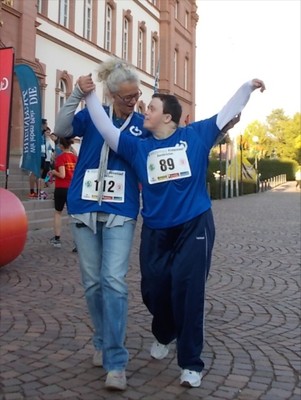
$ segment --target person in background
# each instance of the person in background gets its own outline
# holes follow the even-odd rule
[[[28,198],[33,199],[37,199],[39,196],[39,191],[41,190],[40,185],[40,175],[38,178],[33,172],[29,172],[29,180],[30,192],[28,196]],[[47,123],[47,119],[43,118],[42,117],[41,124],[41,133],[42,137],[41,150],[41,175],[43,169],[46,156],[45,133],[46,129],[48,128]]]
[[[71,147],[74,140],[60,137],[59,141],[62,153],[56,157],[55,162],[55,169],[50,171],[51,175],[55,177],[54,204],[55,209],[54,216],[54,237],[50,239],[50,244],[55,247],[61,248],[61,226],[62,212],[67,201],[67,197],[69,186],[70,186],[74,171],[77,160],[77,156],[71,151]]]
[[[54,154],[55,144],[51,136],[51,130],[48,126],[44,131],[45,149],[45,156],[43,160],[42,161],[42,166],[41,177],[39,180],[39,194],[38,198],[42,200],[47,199],[49,195],[44,191],[45,187],[48,187],[48,173],[50,170],[51,164],[53,161]]]
[[[295,174],[296,186],[296,190],[299,186],[299,189],[301,189],[301,166],[299,166]]]
[[[52,156],[50,165],[50,169],[53,169],[54,164],[56,156],[57,156],[62,153],[59,142],[59,138],[52,132],[51,131],[50,138],[54,144],[54,150],[52,152]]]
[[[51,170],[53,170],[55,165],[55,160],[56,156],[62,153],[62,151],[60,148],[59,140],[57,136],[53,133],[50,133],[50,139],[53,141],[54,145],[54,150],[52,146],[51,157],[51,159],[49,167],[49,171],[48,171],[47,175],[44,180],[44,184],[47,188],[48,187],[52,184],[54,180],[52,174],[51,175]]]
[[[248,101],[251,94],[255,89],[266,90],[262,80],[254,79],[242,85],[220,112],[210,118],[188,124],[183,127],[179,126],[182,110],[179,100],[174,95],[158,93],[154,94],[145,114],[144,127],[152,133],[149,137],[143,140],[121,134],[119,129],[112,125],[103,110],[93,89],[93,82],[90,76],[79,78],[78,83],[84,93],[93,92],[86,97],[86,104],[93,122],[110,147],[120,156],[129,163],[136,172],[143,188],[142,193],[143,205],[142,212],[143,222],[140,248],[141,288],[143,300],[153,317],[152,330],[155,340],[151,348],[151,357],[161,360],[168,355],[170,342],[176,339],[178,365],[181,369],[180,385],[190,387],[200,387],[204,363],[201,357],[204,340],[204,325],[205,285],[209,272],[215,235],[215,229],[210,198],[206,189],[206,176],[209,153],[214,144],[239,120],[239,115]]]
[[[45,158],[41,176],[42,179],[46,179],[45,178],[48,172],[51,168],[50,167],[54,160],[55,142],[56,137],[57,136],[52,133],[51,134],[51,130],[48,126],[44,133],[45,141]]]
[[[73,138],[74,142],[72,146],[72,148],[74,152],[74,153],[78,155],[80,151],[81,142],[81,138],[77,137],[75,137]]]
[[[52,138],[55,142],[54,158],[55,160],[56,156],[60,155],[62,152],[60,145],[60,142],[59,137],[57,137],[54,133],[50,136],[52,136]],[[73,143],[71,147],[70,146],[70,151],[73,152],[74,155],[78,156],[79,151],[80,147],[79,140],[74,138],[73,139]],[[56,138],[55,140],[53,139]]]
[[[92,362],[96,366],[103,366],[107,372],[105,387],[110,390],[125,390],[127,386],[126,369],[129,358],[128,350],[125,346],[128,304],[128,290],[126,280],[128,269],[130,252],[140,203],[137,177],[132,168],[125,161],[110,150],[96,129],[86,108],[74,114],[84,95],[77,84],[74,90],[57,117],[55,131],[61,136],[77,136],[81,138],[81,145],[78,160],[68,195],[68,211],[72,218],[71,226],[79,257],[80,267],[86,300],[94,328],[93,342],[95,349]],[[103,84],[104,90],[110,105],[103,108],[109,119],[126,136],[133,137],[142,135],[143,116],[134,110],[140,94],[138,73],[126,62],[117,58],[111,58],[99,66],[98,78]]]

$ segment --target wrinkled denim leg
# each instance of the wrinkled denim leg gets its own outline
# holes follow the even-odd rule
[[[135,221],[128,221],[122,226],[111,228],[103,228],[103,254],[102,271],[103,293],[103,313],[104,317],[103,336],[104,343],[103,362],[104,367],[107,371],[114,370],[124,370],[128,362],[128,352],[125,345],[128,305],[128,290],[126,280],[126,275],[128,271],[129,258],[131,249],[135,225]]]
[[[103,309],[101,275],[102,253],[102,231],[101,226],[95,235],[90,228],[84,226],[78,227],[72,222],[71,225],[73,236],[78,252],[82,282],[84,288],[86,301],[93,325],[94,329],[93,341],[94,347],[98,350],[102,350],[103,346]]]
[[[127,273],[130,253],[135,226],[135,221],[128,221],[124,225],[111,228],[106,228],[104,223],[98,222],[96,235],[88,228],[79,228],[73,227],[74,235],[80,258],[81,272],[88,306],[95,329],[95,333],[93,342],[96,348],[102,348],[103,352],[103,363],[104,367],[107,371],[114,370],[124,370],[128,362],[128,352],[125,346],[128,304],[128,292],[125,278]],[[86,234],[82,233],[87,230],[91,231]]]

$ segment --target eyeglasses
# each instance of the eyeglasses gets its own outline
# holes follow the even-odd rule
[[[142,94],[142,92],[140,89],[138,92],[133,95],[121,96],[119,94],[115,94],[125,103],[132,103],[130,102],[134,99],[137,101]]]

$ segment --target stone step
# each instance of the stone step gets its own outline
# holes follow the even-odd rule
[[[53,200],[51,199],[42,200],[34,199],[26,199],[22,201],[22,202],[26,211],[29,212],[34,211],[38,209],[43,211],[44,210],[52,210],[52,212],[54,208],[53,205]]]
[[[12,192],[22,201],[31,200],[28,198],[29,192],[29,188],[23,189],[25,188],[11,188],[11,187],[7,189]],[[50,198],[52,198],[52,195],[50,195]],[[47,193],[49,193],[48,190]]]
[[[28,218],[28,231],[32,231],[46,228],[49,229],[53,228],[53,217],[51,218],[46,218],[32,219],[32,217],[31,216],[27,214]],[[66,214],[62,216],[62,225],[65,226],[68,224],[69,218],[67,214]]]
[[[7,187],[8,189],[13,188],[19,188],[17,187],[23,188],[29,190],[29,174],[21,170],[17,171],[15,172],[17,173],[11,174],[7,177]],[[0,175],[0,186],[4,188],[6,183],[6,177],[2,172]]]
[[[28,189],[13,189],[9,188],[8,190],[16,195],[21,201],[24,207],[27,216],[28,222],[28,230],[35,230],[45,228],[53,228],[54,211],[53,190],[46,188],[49,198],[45,200],[31,199],[27,197],[29,192]],[[63,224],[68,223],[69,218],[67,214],[66,207],[62,214],[62,218]]]
[[[10,174],[8,178],[7,185],[7,190],[11,191],[12,192],[22,201],[26,199],[30,191],[29,188],[29,177],[28,173],[24,175],[24,171],[23,173],[21,169],[18,174]],[[54,187],[54,183],[53,183],[48,187],[46,187],[42,189],[48,193],[53,193]],[[6,184],[5,175],[4,177],[1,173],[0,180],[0,187],[5,188]]]
[[[35,230],[45,228],[53,228],[54,211],[54,207],[53,200],[29,200],[27,199],[21,203],[23,203],[28,220],[28,230]],[[62,213],[62,223],[64,224],[68,223],[69,218],[67,214],[66,207],[65,207]]]
[[[53,196],[54,184],[47,188],[42,189],[48,194],[48,200],[34,200],[28,198],[29,192],[29,171],[24,170],[19,167],[19,163],[20,157],[16,156],[12,156],[10,160],[9,170],[9,174],[6,181],[6,173],[0,170],[0,187],[5,188],[7,181],[7,189],[16,195],[23,203],[28,220],[28,230],[34,230],[46,228],[53,228],[54,210]],[[68,223],[68,218],[69,218],[65,209],[62,214],[63,224]]]

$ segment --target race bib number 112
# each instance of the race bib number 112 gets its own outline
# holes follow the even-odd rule
[[[103,183],[103,187],[102,202],[109,202],[122,203],[124,202],[125,184],[125,171],[117,171],[107,170],[105,174]],[[97,201],[98,197],[99,186],[100,182],[97,181],[98,175],[98,169],[88,169],[85,173],[82,189],[82,194],[81,198],[84,200],[88,200]]]

